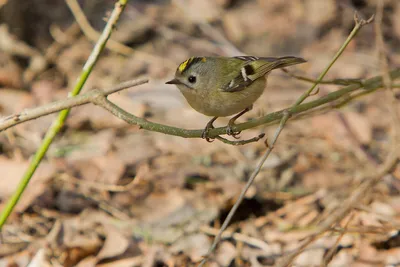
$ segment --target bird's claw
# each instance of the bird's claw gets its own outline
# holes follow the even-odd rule
[[[242,132],[240,131],[235,132],[232,128],[233,125],[234,127],[234,124],[228,124],[226,132],[227,135],[231,136],[236,139],[237,139],[241,138],[238,135]]]
[[[203,131],[201,135],[201,138],[205,139],[206,141],[210,143],[214,141],[215,138],[210,138],[208,137],[209,131],[210,129],[214,129],[213,125],[207,125]]]

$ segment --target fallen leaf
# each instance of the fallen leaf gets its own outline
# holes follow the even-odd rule
[[[104,224],[106,236],[106,238],[103,246],[97,255],[97,258],[99,261],[103,259],[109,258],[116,257],[124,253],[128,247],[129,245],[129,241],[125,236],[121,234],[121,232],[114,227],[110,225],[106,224]]]

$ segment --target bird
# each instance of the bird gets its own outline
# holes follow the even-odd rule
[[[208,136],[209,130],[214,128],[213,124],[218,117],[224,117],[235,115],[228,122],[226,133],[236,138],[240,132],[234,132],[233,129],[236,120],[245,113],[252,109],[253,104],[262,94],[266,88],[268,75],[272,70],[306,62],[303,58],[291,56],[277,57],[240,56],[232,57],[210,57],[196,56],[188,59],[183,62],[177,67],[174,78],[165,84],[175,84],[191,107],[202,114],[213,117],[207,124],[202,133],[201,137],[209,142],[213,141]]]

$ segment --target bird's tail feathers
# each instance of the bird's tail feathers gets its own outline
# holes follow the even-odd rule
[[[289,66],[303,63],[308,62],[304,59],[299,57],[289,56],[284,56],[286,57],[274,58],[275,59],[269,58],[269,60],[271,60],[273,62],[272,69],[283,68]]]

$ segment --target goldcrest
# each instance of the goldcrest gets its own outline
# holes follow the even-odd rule
[[[237,132],[233,132],[232,128],[236,119],[251,109],[253,104],[262,94],[267,84],[267,76],[272,70],[306,62],[303,58],[290,56],[277,58],[271,57],[239,56],[237,57],[192,57],[180,64],[177,69],[174,78],[166,83],[176,85],[192,108],[201,113],[213,117],[203,131],[202,137],[209,141],[208,134],[209,129],[213,128],[213,122],[219,117],[224,117],[236,114],[228,123],[227,134],[236,137]]]

